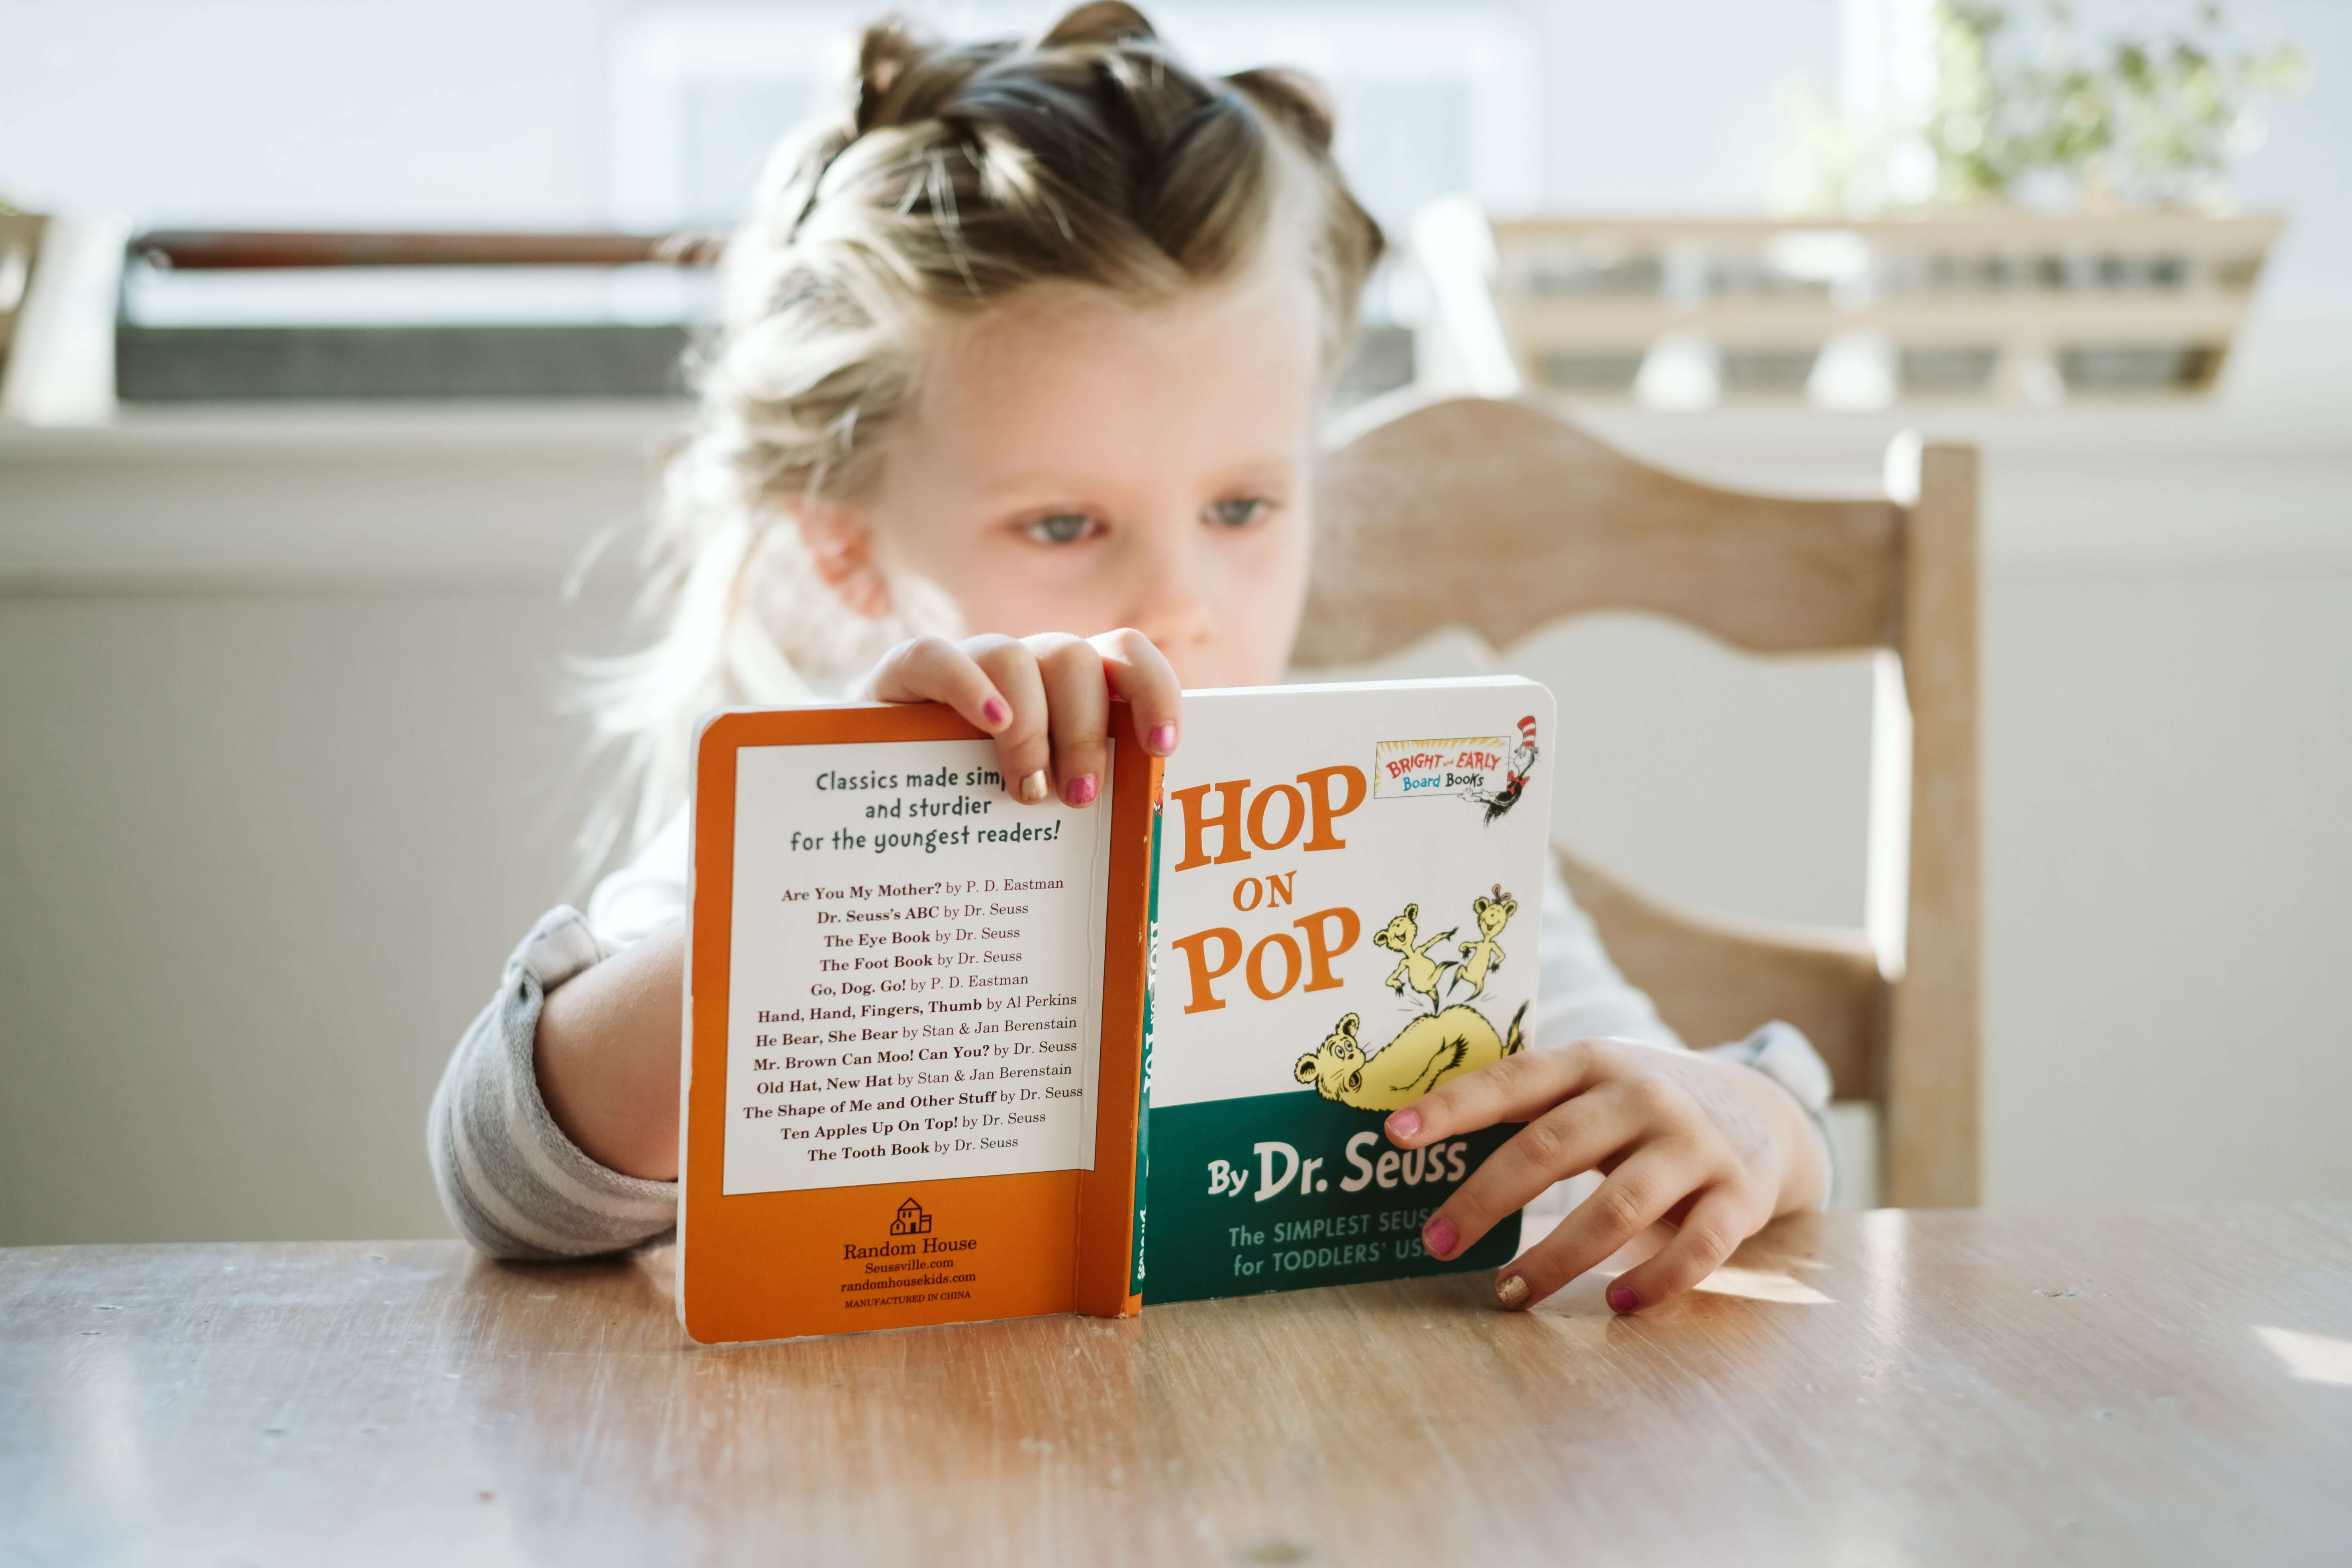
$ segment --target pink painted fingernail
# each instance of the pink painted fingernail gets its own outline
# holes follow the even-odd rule
[[[1423,1238],[1426,1249],[1433,1255],[1441,1258],[1447,1257],[1454,1250],[1459,1239],[1457,1232],[1452,1223],[1443,1217],[1433,1217],[1424,1228]]]
[[[1631,1288],[1623,1285],[1614,1285],[1607,1292],[1607,1300],[1612,1309],[1620,1313],[1630,1313],[1640,1308],[1639,1295]]]
[[[1394,1113],[1388,1120],[1387,1128],[1392,1142],[1411,1139],[1420,1133],[1422,1123],[1417,1112],[1408,1107]]]
[[[1009,710],[1001,699],[992,697],[982,706],[982,717],[992,725],[1003,725],[1009,717]]]
[[[1163,756],[1172,752],[1176,745],[1176,728],[1173,723],[1164,722],[1151,729],[1147,738],[1147,747],[1154,752]]]
[[[1070,782],[1067,787],[1067,799],[1072,805],[1083,806],[1092,803],[1097,797],[1099,791],[1095,774],[1081,774]]]

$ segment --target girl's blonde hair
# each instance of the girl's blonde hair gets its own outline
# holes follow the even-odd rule
[[[621,837],[640,842],[683,798],[692,720],[726,703],[785,700],[864,668],[900,637],[953,625],[945,606],[899,605],[879,622],[852,614],[816,574],[792,515],[796,500],[853,499],[869,484],[918,383],[933,328],[1048,280],[1089,285],[1145,303],[1244,272],[1278,233],[1297,245],[1321,297],[1324,365],[1336,370],[1354,337],[1360,289],[1383,247],[1379,227],[1348,191],[1330,155],[1332,115],[1311,79],[1271,68],[1206,79],[1182,68],[1131,5],[1081,5],[1037,39],[941,44],[896,18],[865,31],[847,111],[808,127],[782,144],[723,259],[724,315],[718,335],[691,362],[701,405],[693,433],[667,465],[639,609],[665,628],[642,652],[585,663],[583,699],[601,742],[622,753],[614,806],[591,824],[583,847],[598,859]]]

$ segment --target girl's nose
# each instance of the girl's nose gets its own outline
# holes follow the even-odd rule
[[[1151,552],[1139,565],[1139,581],[1135,584],[1128,624],[1145,633],[1178,667],[1180,678],[1183,676],[1183,655],[1202,648],[1212,640],[1214,622],[1202,563],[1193,552],[1181,546]]]

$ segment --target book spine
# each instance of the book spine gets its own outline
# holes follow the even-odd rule
[[[1149,1163],[1154,1002],[1156,998],[1162,804],[1155,795],[1152,807],[1147,909],[1147,940],[1133,1204],[1134,1212],[1129,1294],[1141,1295],[1147,1272]]]

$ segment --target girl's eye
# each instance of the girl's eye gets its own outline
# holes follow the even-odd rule
[[[1256,521],[1271,509],[1271,503],[1264,498],[1255,497],[1228,498],[1213,502],[1208,510],[1212,520],[1222,526],[1238,528]]]
[[[1053,514],[1033,520],[1024,525],[1024,531],[1030,538],[1038,542],[1055,545],[1075,543],[1101,531],[1096,519],[1086,513],[1070,512]]]

